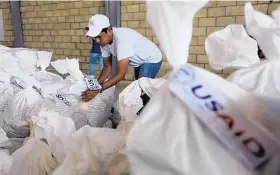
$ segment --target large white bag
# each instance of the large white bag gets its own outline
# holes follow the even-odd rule
[[[209,60],[209,64],[212,68],[216,70],[220,70],[228,67],[237,68],[244,68],[256,63],[260,62],[258,55],[258,50],[257,43],[253,38],[249,37],[244,28],[243,25],[237,24],[232,24],[221,30],[215,32],[210,35],[206,38],[205,45],[205,50]]]
[[[24,146],[19,149],[11,155],[12,160],[13,158],[13,163],[10,168],[8,175],[17,175],[21,174],[26,175],[46,175],[51,174],[54,169],[56,168],[57,164],[57,160],[52,156],[51,151],[47,144],[43,142],[32,137],[30,137],[24,145]]]
[[[245,15],[246,29],[249,35],[253,37],[258,43],[266,58],[268,58],[271,60],[278,60],[279,58],[280,53],[279,49],[280,35],[279,31],[280,29],[280,18],[279,11],[280,9],[276,9],[272,14],[273,18],[258,11],[254,10],[251,4],[252,3],[248,3],[246,4],[245,5],[245,9],[244,13]]]
[[[280,101],[280,85],[278,76],[280,75],[280,56],[279,51],[280,49],[278,41],[280,37],[279,33],[280,29],[280,24],[278,21],[280,16],[275,15],[280,12],[279,8],[273,12],[274,19],[253,9],[252,5],[249,3],[245,5],[245,10],[246,28],[249,34],[256,39],[267,59],[267,60],[257,63],[260,59],[255,56],[256,52],[252,50],[251,53],[244,51],[256,46],[255,42],[246,46],[239,47],[238,45],[233,45],[233,46],[237,53],[245,53],[241,55],[230,52],[226,52],[227,57],[214,57],[208,54],[209,62],[217,62],[217,58],[219,58],[219,63],[224,68],[237,68],[235,67],[243,68],[236,71],[227,78],[228,80],[233,82],[243,88],[244,88],[258,96],[274,113],[278,115],[280,111],[279,105]],[[216,53],[214,49],[217,47],[221,50],[226,50],[226,45],[215,45],[215,47],[209,47],[209,53]],[[219,34],[223,36],[228,34],[225,29],[213,34],[214,36]],[[234,41],[240,39],[235,34],[231,39],[233,44]],[[227,56],[230,57],[235,64],[228,64]],[[210,64],[212,68],[218,70],[217,66]],[[249,64],[242,64],[246,62]]]
[[[53,109],[54,111],[59,113],[60,115],[65,116],[70,118],[74,121],[76,129],[79,129],[84,126],[88,124],[88,121],[86,113],[81,110],[81,106],[82,107],[78,97],[74,95],[62,94],[57,94],[52,94],[52,97],[50,97],[47,99],[51,104],[49,105],[49,109]]]
[[[262,103],[250,93],[212,73],[200,68],[185,64],[188,52],[189,41],[191,37],[192,19],[196,12],[205,5],[207,1],[182,1],[178,2],[156,1],[147,1],[147,15],[150,23],[160,41],[169,62],[176,69],[170,74],[170,78],[154,96],[142,112],[139,118],[135,123],[128,138],[127,144],[128,156],[132,174],[186,174],[197,175],[210,174],[221,175],[252,174],[256,173],[255,168],[270,158],[273,160],[268,163],[275,166],[264,166],[260,171],[270,170],[266,174],[271,174],[274,170],[279,169],[276,165],[279,161],[275,155],[279,155],[280,137],[279,127],[280,121],[272,116]],[[266,150],[263,155],[262,149]],[[184,32],[184,37],[180,36]],[[179,53],[177,48],[181,48]]]
[[[0,67],[4,66],[3,67],[7,70],[7,69],[11,69],[12,66],[15,72],[16,71],[21,71],[25,74],[29,75],[40,70],[40,67],[43,71],[44,70],[49,66],[52,55],[52,52],[43,51],[39,51],[34,49],[20,48],[5,48],[1,47],[0,52],[1,52],[0,61]],[[16,66],[18,70],[15,69]]]
[[[40,93],[40,84],[36,80],[29,76],[21,75],[16,75],[19,77],[15,77],[15,85],[24,89],[20,90],[13,94],[13,96],[8,99],[7,105],[4,110],[3,115],[0,119],[0,124],[2,128],[7,132],[8,137],[14,138],[18,138],[27,137],[29,134],[29,130],[28,125],[32,123],[31,118],[32,115],[37,113],[40,109],[43,99]]]
[[[1,126],[6,132],[9,138],[10,137],[20,137],[18,138],[30,136],[29,135],[29,124],[32,124],[31,117],[33,115],[39,112],[41,105],[40,107],[42,100],[43,100],[41,96],[37,91],[32,88],[28,88],[19,92],[14,96],[12,98],[8,100],[8,104],[5,108],[3,113],[3,117],[1,119],[2,121],[0,122]]]
[[[123,140],[119,132],[115,130],[106,128],[90,128],[89,126],[85,126],[72,135],[68,142],[68,147],[65,160],[61,166],[56,169],[53,175],[57,175],[66,174],[71,175],[94,174],[115,174],[114,172],[110,172],[110,167],[114,166],[114,160],[119,153],[120,150],[124,144]]]
[[[51,107],[49,102],[45,101],[42,106],[41,110],[40,111],[37,115],[32,116],[32,120],[35,125],[32,128],[32,130],[36,139],[46,139],[52,153],[57,160],[61,163],[64,161],[66,152],[65,147],[68,147],[65,144],[71,137],[76,131],[76,129],[74,123],[71,119],[66,116],[61,115],[53,110],[48,108],[50,108]],[[60,129],[63,128],[63,130]]]
[[[115,88],[114,86],[110,88],[105,90],[89,102],[87,103],[80,103],[79,99],[81,94],[88,89],[87,85],[85,81],[85,77],[79,69],[79,64],[77,59],[68,59],[64,60],[58,60],[50,63],[59,73],[64,74],[68,73],[71,75],[66,78],[66,83],[64,87],[58,90],[58,93],[63,96],[67,99],[69,95],[77,99],[76,105],[79,112],[83,114],[87,117],[88,124],[95,127],[101,127],[105,124],[108,119],[112,107],[113,107]],[[71,99],[67,100],[71,102]]]

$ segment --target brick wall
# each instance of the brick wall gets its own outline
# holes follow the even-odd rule
[[[244,24],[244,1],[211,1],[207,6],[199,11],[196,15],[194,19],[193,30],[193,35],[191,44],[189,52],[190,54],[188,60],[188,62],[216,73],[224,77],[228,76],[233,70],[231,69],[227,69],[220,71],[215,71],[209,67],[207,56],[205,55],[204,44],[206,37],[215,31],[223,28],[229,24]],[[158,41],[146,20],[146,5],[144,1],[122,1],[121,6],[121,11],[122,27],[127,27],[132,28],[136,30],[158,45]],[[279,0],[278,2],[268,3],[268,1],[259,1],[261,2],[253,1],[252,3],[255,8],[263,13],[270,14],[272,10],[276,9],[279,4]],[[171,68],[164,58],[164,62],[159,74],[161,76],[168,72]],[[129,75],[126,77],[133,77],[132,70],[129,70]]]
[[[33,1],[21,1],[21,14],[24,39],[24,47],[33,48],[50,51],[54,52],[53,60],[65,58],[65,57],[72,58],[79,58],[81,65],[81,69],[88,74],[89,65],[88,65],[91,46],[91,40],[85,37],[85,32],[84,27],[88,26],[88,21],[91,16],[97,13],[105,14],[104,1]],[[98,66],[96,66],[97,73],[100,73]]]
[[[88,72],[88,68],[89,54],[91,46],[91,41],[84,37],[85,32],[84,29],[91,15],[98,13],[105,14],[104,1],[20,1],[25,47],[51,51],[54,52],[53,60],[66,57],[73,58],[79,58],[81,63],[81,67],[84,72]],[[204,42],[206,37],[213,32],[222,28],[229,24],[235,23],[244,24],[243,9],[244,2],[240,1],[212,1],[204,8],[197,13],[194,20],[194,27],[193,34],[188,61],[193,64],[214,72],[209,66],[207,58],[204,49]],[[127,27],[132,28],[145,36],[159,46],[158,41],[146,20],[146,6],[145,1],[121,1],[121,23],[122,27]],[[3,9],[4,17],[5,39],[4,45],[13,46],[13,37],[11,21],[10,2],[0,2],[0,9]],[[278,7],[279,2],[270,3],[263,1],[253,1],[254,7],[263,12],[269,14]],[[164,58],[164,62],[158,76],[166,74],[171,68]],[[220,75],[225,77],[233,71],[229,69],[230,70],[215,71]],[[129,68],[126,80],[133,80],[133,69]],[[97,65],[95,69],[99,69]]]
[[[14,42],[13,33],[11,17],[10,2],[6,2],[8,1],[4,2],[0,2],[0,8],[2,11],[3,18],[4,34],[4,42],[0,42],[0,44],[7,45],[5,46],[12,47],[13,45],[13,40]]]

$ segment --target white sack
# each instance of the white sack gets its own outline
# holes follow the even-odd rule
[[[74,95],[63,94],[59,94],[55,93],[57,94],[52,94],[52,95],[45,99],[44,104],[45,108],[49,110],[53,110],[53,111],[58,113],[62,116],[64,116],[72,119],[75,124],[76,129],[80,129],[82,127],[88,124],[88,122],[86,114],[84,112],[80,110],[81,106],[81,105],[79,101],[79,97],[78,97]]]
[[[148,19],[160,42],[167,56],[167,60],[176,68],[170,78],[154,96],[145,108],[131,130],[127,143],[128,156],[131,168],[131,174],[187,174],[196,175],[211,174],[220,175],[253,174],[256,172],[248,167],[255,167],[261,160],[265,161],[265,156],[260,159],[252,156],[240,142],[243,138],[236,139],[234,134],[241,128],[245,128],[249,138],[252,136],[264,145],[266,152],[269,157],[279,153],[280,134],[279,129],[280,121],[272,116],[262,103],[255,96],[233,84],[205,70],[188,64],[184,65],[185,59],[188,55],[189,42],[191,38],[192,19],[195,13],[206,4],[206,1],[182,1],[178,2],[164,1],[147,1]],[[228,129],[228,123],[221,122],[220,118],[226,117],[220,114],[228,114],[235,117],[234,131],[233,132]],[[272,166],[267,169],[271,171],[275,170],[278,166]],[[278,159],[269,163],[280,163]]]
[[[153,79],[144,77],[137,80],[139,81],[139,85],[140,87],[144,92],[146,94],[151,98],[160,88],[166,81],[164,78],[159,78]]]
[[[206,118],[212,113],[206,108],[202,108],[206,101],[199,102],[190,92],[179,91],[184,87],[195,86],[194,82],[190,81],[186,78],[180,78],[173,85],[181,96],[174,95],[170,90],[171,83],[166,83],[160,91],[155,95],[144,109],[132,129],[127,142],[129,155],[129,160],[131,164],[132,173],[139,174],[190,174],[194,175],[209,174],[221,175],[226,174],[254,174],[255,172],[248,169],[234,156],[237,154],[242,154],[240,148],[227,149],[207,127],[214,128],[220,131],[219,124],[212,118]],[[253,127],[256,127],[258,131],[265,131],[266,137],[261,137],[262,143],[266,143],[267,139],[278,139],[280,133],[278,127],[280,121],[273,118],[258,99],[235,85],[226,81],[221,78],[202,69],[196,67],[192,67],[195,72],[194,77],[199,77],[197,81],[203,85],[208,86],[198,92],[201,95],[208,96],[208,91],[211,95],[211,99],[216,100],[225,107],[222,113],[229,113],[235,116],[244,117],[252,123],[259,123]],[[201,121],[199,117],[191,112],[192,111],[203,116],[208,120],[209,125],[205,126]],[[224,88],[217,90],[211,89],[216,86],[210,82],[215,82]],[[280,142],[277,140],[276,147],[270,154],[274,155],[279,149],[278,145]],[[186,106],[181,100],[189,102],[193,106]],[[177,78],[185,76],[181,72]],[[225,132],[229,132],[227,129],[222,127]],[[184,80],[184,84],[179,83]],[[237,123],[240,118],[236,118]]]
[[[161,44],[160,45],[162,49],[166,56],[167,61],[171,64],[173,68],[179,68],[181,65],[186,63],[189,55],[189,47],[191,40],[192,29],[193,23],[193,17],[197,11],[205,5],[209,1],[205,0],[201,0],[199,1],[183,1],[185,2],[177,1],[165,1],[159,2],[151,1],[147,1],[147,19],[151,26],[157,38]],[[183,37],[184,42],[177,42],[182,40]],[[155,8],[157,6],[160,8]],[[168,42],[165,41],[168,40]]]
[[[45,70],[48,66],[49,67],[53,52],[52,54],[52,52],[42,51],[38,51],[37,53],[38,61],[37,59],[37,64],[36,66],[41,68],[41,70]]]
[[[154,79],[144,77],[137,80],[136,80],[127,86],[119,95],[118,101],[116,103],[114,107],[115,109],[115,113],[114,117],[118,123],[121,120],[125,120],[128,122],[134,122],[137,113],[143,106],[143,102],[141,98],[142,91],[148,95],[150,97],[152,97],[160,88],[165,82],[165,79],[162,78]]]
[[[13,159],[13,163],[8,174],[9,175],[20,175],[18,174],[27,175],[44,175],[51,174],[54,169],[56,168],[57,164],[57,159],[53,158],[50,150],[47,144],[39,140],[33,139],[35,138],[30,137],[23,147],[22,147],[12,154],[11,157]]]
[[[6,72],[12,75],[27,75],[24,71],[19,65],[17,57],[12,53],[8,51],[1,51],[0,58],[0,69],[2,69]]]
[[[52,52],[43,51],[39,51],[34,49],[22,48],[10,48],[8,49],[0,49],[1,56],[0,57],[0,68],[2,68],[6,70],[9,70],[9,72],[21,72],[24,74],[29,75],[41,69],[44,70],[49,66],[52,55]]]
[[[118,108],[120,116],[118,117],[121,117],[116,119],[119,121],[120,121],[120,119],[130,120],[130,118],[134,116],[143,106],[143,103],[141,97],[141,88],[140,88],[138,80],[136,80],[129,85],[119,94],[118,103]]]
[[[271,60],[273,61],[266,60],[258,64],[236,71],[230,75],[227,79],[232,82],[249,91],[253,93],[261,99],[274,113],[278,115],[280,112],[279,106],[280,102],[280,84],[278,78],[280,74],[280,60]]]
[[[72,136],[67,145],[69,146],[67,152],[66,157],[62,165],[56,169],[53,175],[57,175],[66,174],[71,175],[94,174],[105,174],[109,173],[111,167],[115,157],[117,156],[124,143],[122,137],[118,131],[106,128],[92,128],[85,126],[79,130]]]
[[[81,71],[79,70],[79,66],[78,59],[68,59],[64,60],[58,60],[50,63],[59,73],[64,74],[68,73],[71,75],[66,78],[65,82],[66,82],[65,86],[58,90],[58,93],[64,96],[69,96],[69,97],[68,101],[72,101],[75,106],[74,108],[72,104],[71,110],[75,109],[74,113],[75,112],[81,113],[80,115],[85,115],[87,119],[88,124],[94,127],[101,127],[105,124],[108,119],[111,109],[113,106],[114,100],[115,86],[105,90],[97,95],[94,99],[87,103],[81,103],[79,99],[82,93],[88,89],[88,87],[85,81],[85,77]],[[74,102],[73,98],[76,98],[78,101]],[[74,115],[77,116],[72,119],[78,117],[78,115]],[[75,110],[78,109],[78,111]]]
[[[253,9],[251,3],[246,3],[245,6],[245,12],[244,10],[245,17],[246,29],[249,35],[253,37],[257,42],[263,53],[267,59],[272,60],[278,60],[280,57],[279,42],[280,44],[280,24],[279,22],[280,16],[276,14],[278,14],[280,9],[276,9],[272,14],[274,14],[274,19],[271,17]]]
[[[261,61],[258,56],[258,50],[257,43],[253,38],[249,37],[244,28],[243,25],[237,24],[232,24],[221,30],[215,32],[210,35],[206,38],[205,45],[205,50],[209,60],[209,64],[214,70],[219,70],[230,67],[233,68],[245,68]]]
[[[63,116],[58,113],[53,111],[54,110],[46,109],[49,107],[47,102],[42,105],[41,111],[36,116],[32,116],[32,120],[35,125],[33,129],[35,138],[40,139],[46,139],[51,151],[54,156],[59,162],[59,163],[63,163],[63,162],[65,158],[65,141],[69,140],[72,135],[76,132],[76,129],[73,121],[69,118],[65,116]]]
[[[278,24],[277,18],[273,19],[266,15],[254,10],[250,3],[245,4],[245,11],[246,27],[249,34],[253,36],[257,41],[266,56],[267,60],[262,62],[243,69],[237,71],[230,75],[227,79],[235,83],[253,93],[259,97],[277,116],[280,112],[279,106],[280,102],[280,84],[278,78],[280,74],[280,49],[278,40],[280,41],[279,33],[280,29],[280,24]],[[273,11],[273,15],[279,13],[280,9],[276,9],[278,10]]]
[[[79,59],[70,59],[66,58],[65,60],[58,60],[51,62],[51,65],[61,74],[65,74],[69,73],[76,81],[80,80],[84,78],[83,73],[80,71],[79,66]]]
[[[29,134],[29,124],[32,124],[31,117],[33,115],[40,111],[41,103],[43,100],[41,96],[37,91],[32,88],[28,88],[19,92],[11,98],[8,100],[8,104],[5,108],[3,114],[3,116],[0,123],[2,128],[4,129],[8,136],[9,137],[27,137]]]

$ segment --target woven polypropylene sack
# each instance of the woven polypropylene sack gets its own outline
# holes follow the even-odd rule
[[[42,98],[40,94],[32,88],[28,88],[19,92],[14,96],[10,99],[8,100],[8,104],[4,110],[1,126],[6,132],[9,137],[27,137],[29,134],[29,129],[28,125],[32,123],[31,118],[31,116],[39,112],[41,105],[43,99]]]
[[[85,104],[84,105],[80,110],[87,116],[88,124],[94,127],[102,127],[106,122],[107,121],[110,114],[110,112],[113,106],[115,95],[115,86],[105,90],[105,91],[99,94],[93,99],[89,102]]]
[[[118,174],[113,174],[117,172],[110,172],[110,168],[115,164],[121,162],[114,162],[114,159],[118,156],[120,151],[124,144],[120,132],[112,129],[104,128],[97,128],[85,126],[73,134],[69,139],[67,145],[71,145],[67,150],[65,159],[62,165],[54,171],[54,175],[69,174],[69,175],[86,174],[110,174],[115,175],[126,174],[128,171],[124,171]]]
[[[53,103],[49,105],[48,104],[48,108],[54,111],[59,113],[60,115],[68,117],[72,119],[74,123],[77,130],[84,126],[88,124],[88,122],[86,114],[82,111],[80,109],[80,102],[78,97],[74,95],[60,94],[66,99],[63,101],[58,98],[54,97],[59,94],[57,94],[48,100],[51,100]]]
[[[53,157],[50,149],[47,144],[41,141],[34,138],[30,137],[23,147],[22,147],[12,154],[11,157],[14,160],[12,165],[8,174],[11,175],[16,175],[20,174],[27,175],[44,175],[51,174],[58,164],[57,160]]]
[[[250,175],[256,172],[248,168],[238,159],[235,156],[239,154],[238,149],[229,149],[220,142],[210,129],[201,120],[197,115],[192,112],[197,101],[189,93],[186,97],[182,92],[180,96],[176,95],[173,90],[170,90],[171,84],[171,80],[169,80],[151,100],[142,112],[139,118],[131,130],[128,140],[128,146],[129,158],[133,172],[137,174],[191,174],[195,175],[206,174],[212,174],[219,175],[240,173]],[[225,112],[235,113],[239,110],[238,114],[246,113],[246,118],[253,123],[258,122],[258,126],[263,133],[271,133],[262,139],[269,139],[273,132],[272,140],[279,138],[279,130],[277,126],[280,121],[274,118],[261,102],[250,93],[227,81],[202,69],[196,70],[202,73],[205,77],[202,81],[206,84],[210,83],[214,81],[223,86],[213,94],[213,98],[218,98],[217,101],[225,101],[215,93],[224,93],[226,98],[230,99],[222,105],[229,105],[230,108],[225,107]],[[209,123],[214,122],[210,125],[218,130],[218,124],[214,125],[215,121],[209,119]],[[240,100],[248,107],[243,106],[238,108],[234,105],[240,105]],[[193,105],[186,105],[182,99],[186,99]],[[198,95],[205,95],[206,91],[201,90]],[[202,107],[197,106],[197,111],[204,111]],[[181,84],[182,87],[187,87],[187,82]],[[210,112],[205,111],[205,120]],[[228,91],[236,92],[234,95],[230,92],[226,93]],[[272,167],[271,171],[274,171],[276,167]],[[266,149],[267,152],[274,150]],[[279,140],[276,142],[279,147]],[[245,98],[240,98],[241,94]],[[183,74],[177,74],[181,77]],[[280,150],[275,148],[276,152]],[[231,151],[237,151],[235,154]],[[205,88],[211,92],[212,90]],[[201,105],[204,105],[202,100]]]

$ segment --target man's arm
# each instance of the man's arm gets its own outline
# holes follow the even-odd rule
[[[129,60],[129,58],[124,58],[126,59],[123,59],[119,61],[118,62],[118,71],[116,75],[112,77],[107,81],[102,84],[102,88],[105,89],[109,88],[115,85],[122,80],[123,80],[126,74],[128,66]]]
[[[103,57],[103,62],[104,66],[101,72],[99,78],[98,76],[98,80],[99,84],[102,84],[108,77],[111,72],[112,68],[112,59],[111,61],[110,57],[105,57],[104,59]]]

